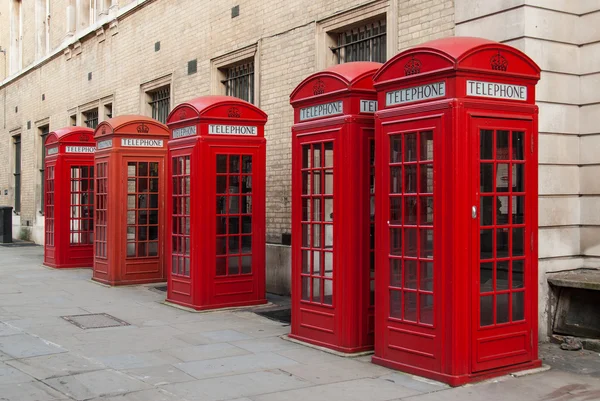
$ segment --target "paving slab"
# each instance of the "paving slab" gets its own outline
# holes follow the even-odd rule
[[[39,338],[26,334],[18,334],[0,338],[0,351],[14,358],[23,358],[60,353],[68,351],[57,345],[46,342]]]
[[[229,400],[244,397],[253,397],[262,394],[273,393],[310,386],[310,383],[298,378],[280,371],[275,370],[250,373],[232,376],[220,377],[184,383],[181,383],[165,386],[164,389],[190,401],[206,401]],[[333,398],[327,401],[337,400]]]
[[[288,341],[282,339],[278,337],[270,337],[266,338],[261,338],[249,340],[231,342],[236,346],[244,349],[254,353],[265,352],[274,352],[299,348],[306,349],[306,347],[302,345]]]
[[[100,371],[90,372],[75,375],[45,380],[43,382],[56,390],[76,400],[81,401],[97,397],[123,394],[135,391],[143,390],[151,388],[151,386],[130,376],[124,374],[113,370],[104,370]]]
[[[121,354],[108,356],[96,357],[96,359],[108,367],[118,370],[141,368],[181,362],[181,360],[165,352],[159,351],[151,352],[133,354]]]
[[[318,364],[328,362],[335,362],[341,360],[341,357],[333,354],[316,349],[308,347],[302,347],[286,350],[275,351],[276,353],[285,357],[296,361],[305,364]]]
[[[4,363],[0,363],[0,385],[11,384],[23,383],[33,381],[34,379],[28,375],[15,368]],[[0,400],[2,400],[2,396],[0,393]]]
[[[375,377],[389,374],[389,370],[379,366],[349,359],[343,359],[337,361],[311,365],[299,364],[280,368],[283,370],[298,377],[302,378],[315,384],[323,384],[360,379],[370,377]]]
[[[67,400],[68,398],[63,394],[40,382],[29,382],[25,383],[11,384],[0,385],[0,400],[5,401],[44,401]]]
[[[144,368],[126,370],[123,372],[137,379],[154,386],[160,386],[173,383],[192,381],[196,380],[195,378],[178,369],[172,365],[163,365],[159,366],[155,366]]]
[[[380,379],[367,378],[363,379],[328,384],[281,392],[277,393],[250,397],[254,401],[296,401],[300,400],[323,401],[341,400],[346,401],[384,401],[399,397],[405,397],[420,394],[415,390],[407,388],[401,385]]]
[[[164,390],[160,389],[153,389],[149,390],[145,390],[112,397],[106,397],[96,398],[89,401],[185,401],[180,397],[176,395],[169,393]]]
[[[8,325],[4,323],[0,323],[0,337],[13,335],[22,333],[22,331],[17,328]]]
[[[251,352],[245,349],[239,347],[233,344],[225,343],[212,343],[210,344],[184,347],[180,348],[174,348],[167,350],[170,354],[184,362],[204,360],[228,357],[229,356],[235,356],[251,354]]]
[[[73,375],[90,371],[102,370],[107,367],[98,361],[89,358],[85,358],[72,353],[61,353],[57,354],[11,360],[6,363],[39,380],[57,377]]]
[[[211,340],[215,342],[228,342],[244,340],[253,338],[236,330],[219,330],[217,331],[202,332],[202,336]]]
[[[241,374],[241,373],[280,368],[296,365],[297,362],[274,353],[260,353],[247,355],[222,358],[200,361],[196,361],[177,364],[175,366],[186,373],[199,379],[219,376]]]

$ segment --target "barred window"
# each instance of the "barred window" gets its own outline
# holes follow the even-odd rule
[[[50,126],[47,125],[39,127],[39,131],[41,142],[41,164],[40,173],[41,177],[40,194],[40,212],[43,216],[44,212],[44,208],[45,186],[45,155],[46,157],[45,142],[46,138],[49,132],[49,127]]]
[[[336,61],[338,64],[355,61],[371,61],[384,63],[386,60],[386,24],[385,19],[383,19],[337,33],[337,46],[331,48],[336,57]]]
[[[221,81],[225,88],[226,95],[236,97],[254,104],[254,95],[255,91],[254,84],[254,61],[249,61],[244,63],[229,67],[224,70],[226,78]]]
[[[84,123],[86,127],[94,129],[97,127],[98,123],[98,108],[94,108],[94,109],[89,110],[82,113],[84,118]]]
[[[152,118],[162,123],[166,123],[170,110],[170,86],[165,86],[153,91],[148,93],[151,99],[149,103],[151,107],[152,114]]]

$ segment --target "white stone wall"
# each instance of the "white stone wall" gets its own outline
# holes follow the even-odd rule
[[[600,254],[600,180],[599,128],[600,96],[600,47],[596,42],[600,40],[600,0],[577,1],[569,0],[456,0],[456,35],[480,36],[506,43],[519,48],[535,60],[543,70],[537,89],[537,102],[540,108],[539,123],[540,136],[539,141],[539,258],[540,339],[545,339],[548,333],[548,295],[547,273],[599,264],[596,259]]]

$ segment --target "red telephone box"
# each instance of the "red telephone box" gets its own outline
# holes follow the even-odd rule
[[[372,77],[382,64],[370,62],[353,62],[335,66],[309,76],[291,94],[291,103],[294,108],[294,118],[292,152],[292,321],[290,337],[343,352],[354,353],[372,349],[374,340],[374,136],[374,113],[378,107]]]
[[[530,58],[515,48],[483,39],[454,37],[433,41],[400,53],[386,63],[374,77],[380,109],[376,114],[377,171],[376,188],[377,207],[376,340],[373,362],[456,385],[512,371],[538,366],[537,291],[537,107],[535,103],[535,86],[540,76],[540,69]]]
[[[165,201],[166,188],[165,179],[168,131],[166,126],[148,117],[135,115],[116,117],[100,123],[94,132],[98,147],[95,156],[96,185],[94,263],[93,279],[102,283],[113,285],[139,284],[166,281],[164,245],[166,220]]]
[[[179,105],[171,112],[167,120],[171,133],[169,144],[169,194],[167,231],[172,238],[167,245],[168,286],[167,301],[198,310],[254,305],[266,303],[265,280],[265,218],[266,142],[264,138],[264,127],[268,116],[252,104],[230,96],[204,96]]]
[[[93,208],[94,186],[94,161],[95,143],[92,129],[80,127],[67,127],[49,133],[45,141],[44,196],[45,233],[44,252],[44,265],[57,268],[93,267]]]

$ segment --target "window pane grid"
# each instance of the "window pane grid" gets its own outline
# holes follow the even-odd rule
[[[173,183],[173,211],[172,250],[172,274],[190,277],[190,170],[190,156],[179,156],[172,159]]]
[[[106,233],[107,223],[108,187],[107,183],[108,163],[106,162],[96,163],[96,170],[95,213],[95,256],[99,258],[107,258],[107,237]]]
[[[93,222],[94,178],[94,170],[93,166],[71,166],[71,188],[70,221],[70,245],[88,245],[93,244]]]
[[[86,127],[94,129],[97,127],[99,118],[99,113],[97,108],[92,110],[91,110],[84,112],[83,111],[84,119],[84,123]]]
[[[434,307],[433,206],[433,131],[398,133],[390,137],[390,178],[389,197],[390,207],[389,211],[390,243],[389,264],[390,318],[430,326],[434,324]]]
[[[380,20],[339,33],[338,38],[337,46],[330,49],[334,52],[338,64],[355,61],[371,61],[384,63],[386,60],[386,29],[385,20]]]
[[[481,129],[480,134],[480,256],[479,280],[480,290],[480,326],[488,328],[524,320],[524,301],[525,291],[524,270],[526,265],[525,252],[525,218],[524,214],[526,197],[524,189],[525,180],[524,131]]]
[[[235,276],[252,273],[252,241],[253,237],[252,210],[253,188],[252,165],[253,159],[251,155],[228,154],[217,154],[216,159],[217,178],[216,182],[216,276]]]
[[[45,189],[46,193],[45,216],[45,242],[47,246],[54,246],[54,234],[55,230],[54,225],[54,182],[55,166],[49,166],[45,171],[46,176],[45,180],[46,182]]]
[[[159,180],[158,176],[159,162],[127,162],[127,217],[127,258],[159,257],[158,226],[158,196]]]
[[[334,146],[332,141],[325,141],[302,146],[302,169],[303,191],[302,198],[303,210],[301,223],[303,234],[301,251],[302,255],[302,269],[301,273],[302,291],[302,300],[323,305],[333,305],[333,299],[334,259],[333,255],[334,227],[333,222]]]
[[[166,86],[150,93],[151,100],[148,104],[151,106],[152,114],[152,118],[165,124],[170,110],[170,87]]]
[[[254,62],[251,61],[246,63],[230,67],[226,71],[226,79],[221,81],[225,85],[226,95],[236,97],[254,104]]]

